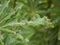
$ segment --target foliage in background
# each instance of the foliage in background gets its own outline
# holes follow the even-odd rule
[[[56,44],[59,42],[60,38],[60,0],[0,0],[0,45],[60,45],[60,44]]]

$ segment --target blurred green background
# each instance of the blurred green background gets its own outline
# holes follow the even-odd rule
[[[60,45],[60,0],[0,0],[0,45]]]

